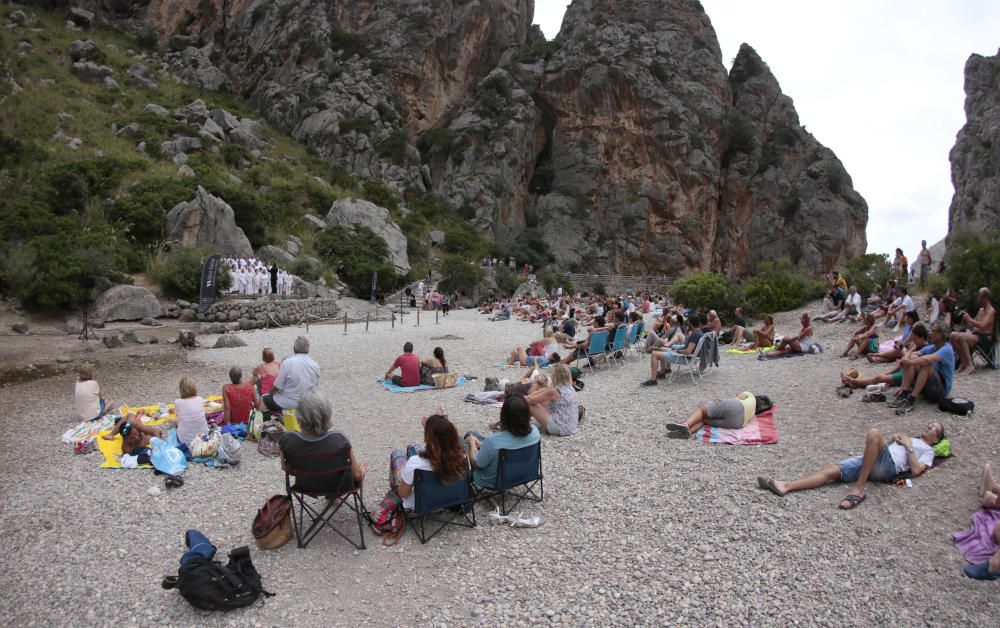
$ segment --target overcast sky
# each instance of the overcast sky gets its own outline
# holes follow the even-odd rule
[[[812,0],[702,0],[718,35],[727,69],[742,42],[749,43],[771,67],[783,90],[794,102],[801,121],[815,137],[838,155],[869,205],[868,252],[889,252],[900,246],[913,262],[923,238],[931,245],[946,235],[952,193],[948,154],[964,121],[963,65],[970,54],[995,55],[1000,44],[1000,0],[855,0],[835,2]],[[568,0],[535,0],[535,20],[549,39],[557,34]]]

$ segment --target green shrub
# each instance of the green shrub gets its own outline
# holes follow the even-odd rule
[[[550,41],[543,39],[539,39],[530,45],[522,47],[512,61],[519,64],[531,64],[541,58],[548,60],[560,47],[557,41]]]
[[[505,266],[495,266],[493,272],[494,276],[494,280],[500,292],[506,295],[512,295],[522,283],[526,280],[526,276],[522,273],[513,272]]]
[[[454,255],[446,255],[442,261],[440,271],[444,278],[440,282],[441,289],[446,292],[460,291],[464,294],[470,294],[476,287],[482,279],[482,270],[478,265]]]
[[[109,195],[119,186],[124,177],[132,172],[145,169],[148,162],[141,160],[126,160],[109,157],[103,157],[73,162],[56,166],[49,170],[46,179],[47,188],[44,192],[53,210],[58,214],[62,215],[75,211],[82,211],[91,197],[101,197]]]
[[[725,131],[725,141],[726,149],[723,156],[723,165],[728,165],[737,153],[750,154],[756,145],[756,132],[751,122],[746,115],[734,108],[727,117]]]
[[[547,271],[543,271],[536,274],[537,279],[550,293],[554,293],[558,288],[562,287],[565,294],[572,294],[574,291],[573,285],[565,275]]]
[[[775,262],[765,262],[758,265],[755,275],[740,288],[732,289],[731,294],[736,295],[739,303],[748,314],[756,316],[778,312],[794,310],[814,299],[821,297],[825,291],[826,284],[811,279],[793,269],[791,264],[786,258]]]
[[[479,259],[487,250],[488,244],[482,235],[466,222],[456,222],[454,225],[444,230],[445,238],[442,248],[445,252],[457,255],[467,260]]]
[[[994,299],[1000,294],[1000,229],[983,234],[967,231],[960,232],[954,235],[949,245],[947,257],[948,264],[946,275],[950,284],[959,294],[962,306],[974,314],[978,309],[978,290],[983,287],[989,288]]]
[[[202,265],[209,255],[207,251],[198,248],[178,247],[169,252],[160,254],[154,261],[150,274],[159,283],[164,295],[173,298],[183,299],[196,302],[199,297]]]
[[[593,294],[599,296],[606,296],[607,292],[606,287],[600,283],[593,286],[592,291]]]
[[[330,47],[335,50],[341,50],[343,58],[349,58],[355,54],[363,58],[370,57],[371,54],[361,37],[355,34],[344,31],[338,28],[332,28],[330,38]]]
[[[721,274],[710,272],[702,272],[677,281],[671,291],[674,301],[687,307],[713,309],[721,314],[731,312],[733,308],[733,292],[725,277]]]
[[[851,182],[850,178],[846,171],[841,166],[833,165],[826,170],[826,176],[828,188],[835,194],[839,194],[844,191],[846,187],[850,186]]]
[[[407,148],[409,144],[409,132],[405,129],[401,128],[390,134],[388,138],[379,143],[376,147],[378,154],[397,164],[403,164],[406,160]]]
[[[891,266],[888,255],[875,253],[858,255],[848,262],[843,273],[845,280],[850,285],[856,286],[863,299],[867,299],[876,285],[884,286],[888,279],[893,277]]]
[[[398,211],[399,201],[393,192],[378,180],[370,179],[365,181],[363,187],[366,199],[377,205],[387,208],[392,212]]]
[[[442,152],[446,155],[450,153],[456,139],[456,133],[447,128],[432,128],[424,132],[417,141],[417,146],[422,154],[428,154],[438,151]]]
[[[122,227],[136,246],[154,246],[164,237],[166,214],[178,203],[191,200],[196,194],[195,184],[180,179],[160,178],[151,178],[143,181],[128,190],[127,194],[120,196],[106,210],[106,218]],[[134,271],[139,269],[129,268]]]
[[[336,270],[338,277],[362,298],[366,298],[370,292],[372,272],[378,272],[379,284],[383,286],[394,286],[397,278],[395,267],[388,263],[389,250],[385,241],[367,227],[360,226],[352,228],[341,225],[334,225],[321,232],[315,242],[316,249],[320,256]]]

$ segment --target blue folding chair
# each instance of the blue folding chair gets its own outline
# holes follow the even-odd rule
[[[629,326],[625,344],[625,357],[628,357],[633,351],[633,346],[635,343],[639,327],[639,323],[635,323]]]
[[[485,488],[477,487],[477,500],[495,497],[499,497],[501,515],[506,515],[523,500],[541,502],[543,498],[543,481],[541,447],[540,440],[538,443],[517,449],[499,449],[498,454],[498,463],[496,488]],[[515,500],[508,505],[508,499]]]
[[[604,355],[607,361],[607,356],[606,352],[609,333],[606,331],[592,333],[590,336],[590,341],[587,346],[578,351],[582,351],[582,355],[579,355],[576,362],[578,369],[581,360],[585,358],[589,360],[596,356]],[[593,366],[596,368],[596,362]]]
[[[623,360],[628,329],[625,325],[622,325],[617,328],[610,350],[610,355],[606,353],[606,360],[609,358],[618,362],[621,367],[625,366]]]
[[[472,528],[476,525],[474,505],[475,495],[471,480],[471,473],[467,472],[464,476],[450,484],[443,484],[435,472],[417,469],[414,473],[414,509],[407,512],[407,519],[423,545],[449,525]],[[428,535],[427,523],[440,524]]]

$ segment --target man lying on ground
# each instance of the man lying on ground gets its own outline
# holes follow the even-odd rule
[[[878,429],[872,428],[867,433],[863,455],[846,459],[834,464],[825,465],[816,473],[801,479],[789,481],[777,481],[770,478],[758,477],[758,486],[779,496],[792,492],[818,488],[832,482],[854,483],[854,487],[839,505],[839,509],[850,510],[861,504],[866,498],[865,485],[867,481],[891,481],[901,474],[909,472],[914,477],[919,476],[933,465],[935,453],[932,447],[944,438],[944,427],[939,421],[929,423],[918,438],[897,434],[885,438]]]

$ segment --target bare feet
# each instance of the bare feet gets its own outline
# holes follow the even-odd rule
[[[783,482],[776,481],[770,478],[758,477],[758,486],[763,489],[771,492],[780,497],[785,495],[787,492],[786,484]]]
[[[985,497],[987,492],[1000,493],[1000,488],[993,477],[991,463],[987,462],[984,466],[983,472],[981,477],[980,490],[980,496]]]
[[[975,367],[971,365],[959,371],[960,376],[961,375],[970,375],[974,373],[975,371]]]

